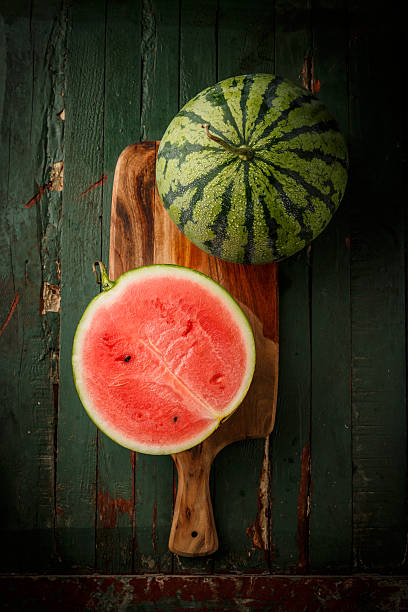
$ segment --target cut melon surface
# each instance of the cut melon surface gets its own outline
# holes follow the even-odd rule
[[[153,454],[176,453],[196,445],[207,437],[240,405],[251,383],[255,365],[255,344],[250,324],[239,306],[229,293],[209,277],[190,269],[171,265],[153,265],[136,269],[126,273],[90,303],[79,324],[74,339],[72,362],[76,387],[84,407],[97,426],[119,444],[136,451]]]

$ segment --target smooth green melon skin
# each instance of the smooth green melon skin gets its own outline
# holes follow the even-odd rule
[[[335,121],[323,104],[305,89],[277,76],[266,74],[253,74],[230,78],[204,90],[187,103],[170,123],[161,141],[156,164],[156,177],[159,194],[170,216],[184,234],[201,249],[212,255],[235,263],[258,264],[281,260],[295,253],[307,245],[325,228],[341,202],[347,183],[348,157],[345,141]],[[210,133],[233,147],[248,147],[253,157],[247,161],[210,139],[203,126],[210,124]]]

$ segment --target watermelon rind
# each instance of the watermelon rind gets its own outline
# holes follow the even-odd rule
[[[310,92],[286,79],[270,74],[247,74],[226,79],[201,91],[182,108],[169,124],[160,142],[156,166],[156,181],[161,200],[170,217],[187,238],[202,250],[218,258],[241,264],[263,264],[284,259],[300,251],[321,233],[334,215],[344,195],[348,176],[348,153],[345,141],[335,120],[323,103]]]
[[[115,442],[131,450],[147,454],[158,455],[173,454],[187,450],[202,442],[218,428],[222,421],[226,420],[239,407],[246,395],[251,384],[255,368],[256,355],[254,338],[251,326],[245,314],[238,303],[227,290],[214,280],[202,273],[196,270],[172,264],[155,264],[147,266],[143,266],[129,271],[120,276],[115,282],[111,282],[110,288],[97,295],[89,304],[81,317],[74,336],[72,355],[72,365],[74,382],[78,395],[85,410],[90,418],[99,429]],[[162,445],[146,444],[130,439],[110,424],[107,424],[100,413],[94,409],[92,399],[87,390],[82,378],[81,355],[81,346],[88,330],[92,324],[92,316],[102,304],[107,305],[109,300],[115,301],[120,299],[120,291],[125,289],[128,283],[143,276],[148,278],[157,275],[162,276],[164,272],[166,276],[174,275],[201,283],[222,300],[241,329],[245,343],[247,358],[246,374],[239,389],[232,400],[222,412],[213,411],[211,415],[212,419],[207,429],[199,433],[196,438],[191,438],[185,443]]]

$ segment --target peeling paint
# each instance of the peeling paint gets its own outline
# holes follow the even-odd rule
[[[313,56],[306,56],[301,70],[302,82],[303,87],[315,94],[319,92],[321,88],[321,83],[319,79],[315,79],[314,74],[314,60]]]
[[[297,532],[298,548],[299,552],[297,568],[298,572],[302,572],[306,571],[309,563],[309,530],[310,526],[309,522],[310,512],[311,471],[311,459],[310,440],[304,447],[302,452],[300,482],[297,507]]]
[[[52,191],[63,191],[64,169],[63,161],[58,161],[53,164],[53,167],[50,173],[50,180],[49,185],[50,183],[49,190]]]
[[[57,276],[59,283],[61,280],[61,265],[59,260],[56,261],[57,272]]]
[[[252,540],[253,547],[267,552],[269,549],[270,535],[270,510],[271,506],[270,493],[270,470],[269,447],[269,436],[265,439],[264,456],[261,470],[257,502],[258,508],[256,518],[254,524],[247,528],[246,533],[248,537]]]
[[[0,336],[1,336],[9,323],[16,308],[19,302],[20,296],[19,297],[19,292],[17,292],[14,298],[11,306],[7,316],[6,318],[3,322],[0,329]]]
[[[59,360],[60,356],[59,354],[59,350],[54,350],[50,352],[50,368],[48,374],[50,380],[53,384],[54,405],[56,414],[57,414],[58,410],[59,386],[60,381],[59,374]]]
[[[40,312],[43,316],[48,312],[60,312],[60,301],[61,303],[60,287],[57,285],[51,284],[47,282],[43,282],[40,303]]]
[[[312,91],[313,93],[317,93],[319,92],[321,87],[321,83],[319,79],[317,79],[313,82]]]
[[[116,528],[118,512],[123,515],[123,514],[128,513],[130,517],[133,517],[134,511],[133,500],[127,500],[122,497],[115,498],[111,498],[108,491],[98,491],[98,505],[99,519],[105,528]]]
[[[59,113],[57,113],[57,116],[61,121],[65,121],[65,108]]]
[[[77,195],[77,199],[81,198],[97,187],[105,184],[107,180],[108,176],[108,175],[104,173],[103,176],[84,191],[78,196]]]
[[[141,555],[142,566],[145,567],[150,568],[148,569],[152,570],[154,569],[156,564],[156,560],[153,558],[149,556],[143,555]]]

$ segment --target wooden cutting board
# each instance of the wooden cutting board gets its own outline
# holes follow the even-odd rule
[[[209,478],[212,461],[218,452],[228,444],[242,439],[265,437],[272,431],[275,419],[278,373],[278,292],[276,264],[245,266],[226,262],[208,255],[189,242],[170,219],[161,202],[155,184],[155,170],[158,141],[149,141],[128,146],[120,155],[116,168],[113,187],[110,239],[110,276],[113,281],[126,271],[142,265],[170,263],[193,268],[210,276],[226,288],[241,305],[248,317],[254,331],[257,357],[254,378],[245,400],[233,415],[218,428],[207,440],[190,450],[172,455],[178,470],[178,487],[168,548],[173,552],[185,556],[200,556],[210,554],[219,548],[210,495]]]

